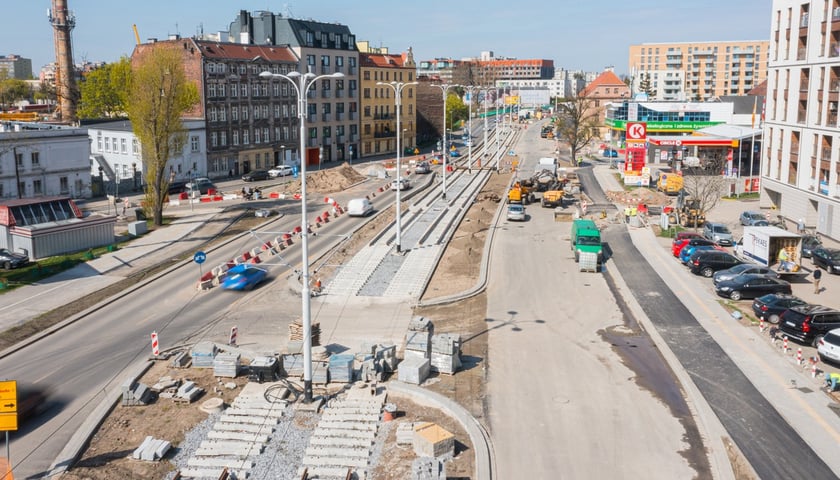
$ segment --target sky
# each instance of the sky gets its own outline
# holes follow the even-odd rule
[[[611,65],[619,75],[628,72],[628,47],[634,44],[664,42],[770,40],[771,0],[706,0],[702,1],[670,0],[463,0],[455,1],[427,0],[422,2],[399,0],[312,0],[295,2],[266,0],[66,0],[77,19],[72,35],[74,62],[111,62],[130,55],[136,43],[132,26],[136,24],[142,41],[152,38],[164,39],[175,32],[186,38],[202,30],[208,33],[228,30],[240,10],[276,12],[293,17],[347,25],[358,40],[368,40],[375,47],[387,47],[392,54],[412,48],[417,62],[442,57],[458,59],[478,56],[485,50],[504,57],[553,60],[556,68],[599,72]],[[4,21],[0,34],[0,55],[16,54],[32,60],[33,74],[37,77],[41,67],[55,60],[52,28],[46,16],[51,0],[1,0]]]

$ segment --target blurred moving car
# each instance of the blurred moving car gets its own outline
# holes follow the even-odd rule
[[[708,239],[724,246],[733,246],[734,240],[731,232],[725,224],[714,222],[705,222],[703,230],[703,236]]]
[[[825,334],[817,343],[817,349],[820,360],[835,363],[840,363],[840,329],[834,329]]]
[[[715,250],[708,251],[700,251],[691,256],[688,263],[691,272],[708,278],[712,277],[715,272],[733,267],[742,263],[742,261],[728,252]]]
[[[507,220],[512,221],[526,221],[526,214],[525,207],[520,204],[509,204],[507,212]]]
[[[824,268],[829,274],[840,273],[840,249],[830,248],[821,246],[812,250],[811,255],[811,259],[814,266]]]
[[[823,245],[819,236],[815,235],[803,235],[802,240],[802,258],[811,258],[813,250]]]
[[[272,178],[291,175],[294,173],[293,167],[286,165],[279,165],[267,171],[269,175]]]
[[[716,284],[722,281],[727,281],[741,275],[762,275],[774,278],[779,278],[779,274],[771,268],[760,265],[749,263],[742,263],[729,268],[715,272],[713,276],[713,282]]]
[[[29,258],[26,254],[14,252],[5,248],[0,248],[0,265],[6,270],[10,270],[14,268],[19,268],[25,266],[29,263]]]
[[[415,167],[415,173],[420,174],[427,174],[431,172],[431,167],[429,163],[427,162],[419,162]]]
[[[270,178],[268,171],[264,170],[254,170],[247,173],[242,176],[242,180],[246,182],[256,181],[261,180],[265,180]]]
[[[822,337],[832,330],[840,327],[840,311],[828,307],[816,305],[804,305],[790,308],[781,315],[779,326],[782,333],[800,342],[817,346]]]
[[[772,324],[778,324],[781,314],[789,308],[808,305],[805,301],[795,296],[786,294],[768,294],[755,298],[751,307],[759,320],[765,320]]]
[[[227,271],[227,275],[221,286],[226,290],[233,290],[240,291],[253,289],[257,284],[266,279],[267,275],[267,271],[250,264],[240,264],[233,267]]]
[[[760,212],[754,211],[743,211],[739,218],[741,225],[748,226],[755,226],[757,222],[762,221],[767,222],[765,215]]]
[[[406,190],[411,187],[410,180],[406,178],[396,179],[391,182],[391,190],[395,191],[398,190]]]
[[[184,185],[184,191],[190,193],[195,192],[201,195],[205,195],[211,192],[216,190],[216,187],[210,179],[205,177],[199,177],[192,180],[192,181]]]
[[[791,288],[790,283],[782,280],[768,277],[761,275],[743,275],[730,280],[721,282],[715,286],[715,290],[718,295],[729,298],[733,300],[737,300],[760,297],[772,293],[776,293],[791,294]]]
[[[619,156],[617,150],[609,148],[607,148],[603,150],[602,156],[609,158],[616,158]]]
[[[348,201],[347,208],[347,214],[350,216],[366,216],[372,214],[374,210],[373,204],[366,198],[356,198]]]

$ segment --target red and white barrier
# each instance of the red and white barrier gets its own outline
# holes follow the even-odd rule
[[[796,355],[798,365],[802,365],[803,360],[802,355],[802,349],[800,348],[798,348],[797,353],[797,357]]]
[[[788,337],[784,335],[783,340],[782,349],[784,353],[787,353],[788,349]]]
[[[152,331],[151,336],[152,354],[157,357],[160,353],[159,346],[158,335],[156,331]]]
[[[818,373],[817,365],[819,358],[820,357],[811,357],[810,361],[811,365],[811,370],[812,378],[816,378]]]
[[[764,333],[765,329],[765,324],[763,318],[759,323],[759,329],[761,333]]]
[[[237,344],[238,329],[237,326],[233,326],[232,328],[231,326],[229,341],[229,345],[236,346]]]

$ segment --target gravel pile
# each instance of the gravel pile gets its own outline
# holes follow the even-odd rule
[[[310,438],[318,421],[319,415],[314,413],[297,411],[289,405],[284,411],[284,415],[276,426],[262,454],[255,458],[255,465],[250,471],[248,479],[277,479],[296,478]],[[217,413],[210,416],[187,433],[183,442],[177,446],[177,453],[171,461],[180,469],[186,468],[188,460],[198,448],[202,441],[207,440],[207,433],[211,430],[221,413]],[[170,480],[174,478],[175,472],[171,472],[164,480]]]

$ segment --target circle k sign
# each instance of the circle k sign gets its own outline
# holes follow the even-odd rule
[[[633,141],[643,142],[646,141],[646,122],[628,122],[626,128],[626,138],[628,142]]]

